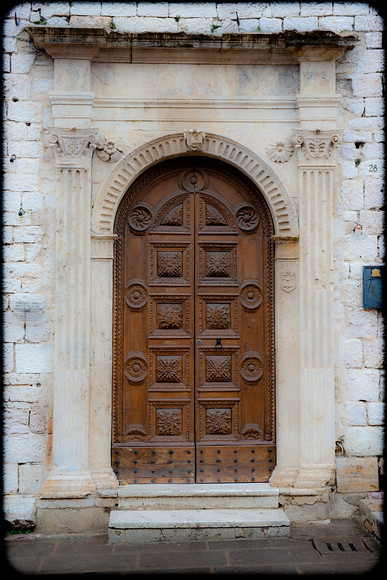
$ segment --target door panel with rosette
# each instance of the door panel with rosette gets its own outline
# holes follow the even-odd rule
[[[116,221],[114,300],[114,365],[113,468],[122,483],[209,483],[267,481],[275,464],[274,390],[273,228],[270,213],[260,193],[248,180],[225,165],[209,159],[186,157],[153,167],[140,177],[131,187],[120,206]]]

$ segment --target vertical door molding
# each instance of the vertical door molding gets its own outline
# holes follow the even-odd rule
[[[53,150],[56,163],[57,181],[56,268],[55,294],[56,298],[53,417],[53,445],[51,470],[41,489],[41,498],[54,497],[58,493],[63,498],[67,495],[81,497],[96,488],[89,470],[88,453],[89,419],[90,318],[90,254],[91,158],[98,132],[91,128],[74,129],[50,128],[47,132],[47,144],[49,149]]]
[[[97,489],[107,489],[118,487],[118,481],[111,467],[111,432],[112,398],[111,394],[112,376],[112,332],[113,274],[113,262],[115,233],[110,235],[91,236],[91,288],[90,321],[91,329],[90,360],[90,414],[89,437],[89,464],[93,479]]]
[[[298,237],[290,237],[275,235],[273,239],[275,243],[275,326],[276,348],[276,416],[277,464],[270,481],[271,485],[283,488],[292,487],[298,474],[300,460],[299,453],[300,444],[299,427],[299,362],[294,350],[298,349],[299,335],[299,307],[298,303],[299,287]]]

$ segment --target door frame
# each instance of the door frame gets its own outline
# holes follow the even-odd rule
[[[300,468],[300,447],[301,443],[299,413],[299,368],[298,357],[294,355],[299,341],[298,263],[298,223],[296,211],[292,200],[281,180],[265,162],[254,152],[229,138],[213,134],[203,134],[200,145],[193,150],[186,132],[165,136],[149,142],[122,158],[102,185],[97,195],[92,213],[91,256],[91,338],[89,457],[90,470],[97,488],[116,487],[118,483],[111,467],[112,389],[112,366],[113,268],[114,220],[121,200],[132,183],[146,170],[160,161],[183,155],[198,155],[220,159],[228,163],[248,177],[263,195],[273,218],[275,249],[275,302],[276,402],[276,424],[277,464],[271,479],[272,485],[293,486]]]

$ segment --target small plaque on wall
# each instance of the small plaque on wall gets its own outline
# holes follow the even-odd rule
[[[11,296],[10,303],[11,311],[14,312],[17,317],[27,320],[34,320],[39,318],[43,313],[45,309],[45,297],[42,295],[34,294],[16,294]]]

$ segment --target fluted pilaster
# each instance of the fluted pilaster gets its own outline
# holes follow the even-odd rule
[[[51,128],[46,135],[47,150],[55,157],[57,176],[56,274],[55,364],[53,442],[51,470],[41,489],[41,497],[70,496],[82,496],[96,488],[89,472],[88,459],[90,336],[90,219],[91,189],[90,174],[91,156],[97,138],[96,131],[89,129],[67,129]]]
[[[340,141],[340,133],[336,130],[302,130],[295,130],[296,145],[299,149],[300,232],[299,251],[299,283],[300,343],[299,354],[300,376],[300,468],[297,480],[297,487],[324,486],[332,479],[335,459],[334,455],[335,411],[334,376],[333,289],[333,249],[332,232],[335,164],[334,155]]]

